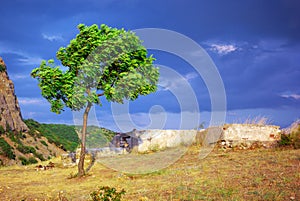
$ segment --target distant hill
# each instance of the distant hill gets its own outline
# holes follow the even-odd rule
[[[77,126],[60,124],[42,124],[35,121],[31,119],[25,120],[25,122],[29,128],[31,132],[37,132],[46,137],[50,143],[52,143],[66,151],[71,151],[71,152],[75,151],[78,146],[79,146],[80,142],[78,135],[80,136],[81,130],[81,126]],[[96,126],[88,126],[87,131],[87,137],[86,144],[87,148],[97,148],[107,146],[112,139],[115,134],[115,132],[104,128],[100,128]]]
[[[109,143],[113,138],[116,133],[115,132],[108,129],[102,128],[100,128],[96,126],[88,126],[87,131],[86,147],[89,148],[99,148],[104,147],[109,145]],[[78,131],[79,133],[81,130],[81,126],[76,126],[76,128]]]
[[[21,164],[26,165],[50,159],[61,154],[67,152],[65,151],[73,152],[77,149],[80,143],[80,140],[77,133],[81,132],[81,127],[77,126],[60,124],[48,124],[40,123],[32,119],[23,120],[29,129],[27,132],[18,132],[10,130],[6,131],[0,126],[0,165]],[[112,139],[116,132],[107,129],[94,126],[88,126],[87,133],[87,148],[99,148],[107,145]]]
[[[80,141],[79,140],[78,136],[75,130],[75,126],[70,125],[58,124],[48,124],[38,123],[37,121],[30,119],[26,120],[24,120],[24,121],[30,130],[29,133],[32,135],[43,136],[47,138],[49,142],[54,144],[58,147],[66,151],[75,151],[78,146]]]

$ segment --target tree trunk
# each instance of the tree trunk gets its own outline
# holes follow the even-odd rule
[[[87,125],[88,115],[91,108],[92,104],[89,102],[87,106],[83,115],[83,124],[81,136],[81,146],[80,157],[78,165],[78,177],[85,175],[84,164],[85,155],[86,149],[86,137]]]

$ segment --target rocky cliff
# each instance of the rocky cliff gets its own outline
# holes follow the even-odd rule
[[[29,129],[28,128],[24,122],[23,122],[17,98],[14,91],[14,86],[13,82],[9,79],[6,69],[6,66],[2,58],[0,56],[0,125],[6,130],[8,126],[9,128],[10,129],[14,131],[26,131]]]

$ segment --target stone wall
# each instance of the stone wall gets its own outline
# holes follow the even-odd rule
[[[280,139],[280,126],[268,125],[246,124],[227,124],[223,126],[223,131],[221,139],[227,143],[225,144],[231,144],[229,143],[238,144],[245,142],[260,142],[271,143],[275,142]]]
[[[175,147],[183,145],[189,145],[194,142],[197,131],[195,130],[144,130],[142,131],[134,131],[134,132],[130,134],[133,135],[138,138],[139,144],[137,147],[137,151],[140,152],[155,151],[173,147]]]

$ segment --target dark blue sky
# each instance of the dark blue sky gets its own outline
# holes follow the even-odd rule
[[[227,1],[217,0],[204,1],[200,0],[172,1],[105,0],[101,1],[95,0],[75,0],[47,1],[33,0],[10,0],[1,3],[0,36],[0,53],[7,65],[10,78],[14,81],[17,94],[24,118],[32,118],[42,122],[72,123],[75,118],[68,109],[60,115],[51,113],[49,104],[42,98],[36,81],[30,77],[30,73],[33,68],[38,67],[41,60],[55,58],[55,54],[59,47],[67,45],[71,39],[75,37],[78,32],[76,27],[80,22],[87,25],[98,24],[106,24],[110,26],[132,30],[144,28],[156,28],[172,30],[184,35],[202,46],[211,58],[218,70],[225,87],[227,104],[226,122],[241,122],[259,116],[267,117],[273,123],[285,127],[300,116],[300,1],[294,0],[231,0]],[[129,110],[131,117],[137,128],[145,128],[150,122],[148,112],[152,111],[152,121],[167,116],[164,128],[177,128],[180,123],[180,115],[195,112],[193,103],[189,105],[185,99],[186,108],[180,108],[179,96],[185,96],[186,91],[182,90],[178,95],[172,93],[172,89],[181,88],[181,81],[175,77],[170,76],[161,78],[162,87],[154,94],[140,98],[136,101],[129,104]],[[169,53],[156,50],[150,50],[156,59],[156,65],[162,65],[174,70],[187,81],[196,95],[200,117],[199,123],[204,122],[208,125],[210,120],[210,114],[212,107],[208,89],[201,77],[189,63],[178,57]],[[117,128],[111,109],[111,104],[103,100],[103,106],[95,108],[99,125],[113,129]],[[126,124],[125,114],[119,114],[117,124]],[[183,118],[194,118],[186,114]],[[194,123],[186,127],[195,127]]]

